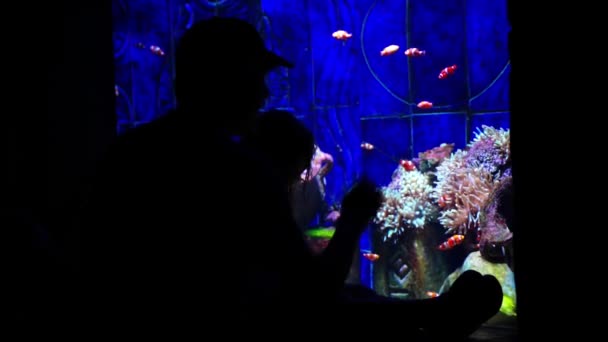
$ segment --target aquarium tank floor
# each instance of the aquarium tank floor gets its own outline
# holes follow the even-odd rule
[[[477,341],[508,342],[514,342],[519,341],[516,327],[510,326],[484,325],[471,335],[467,340],[472,342]]]
[[[516,320],[514,317],[510,317],[499,313],[487,322],[471,335],[467,341],[482,341],[505,342],[514,342],[519,341]]]

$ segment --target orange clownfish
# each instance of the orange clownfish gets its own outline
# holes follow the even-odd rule
[[[440,208],[444,208],[446,205],[445,195],[442,195],[438,200],[438,205]]]
[[[366,252],[362,254],[365,258],[373,262],[377,261],[380,257],[378,254],[372,253],[370,252]]]
[[[338,30],[332,33],[332,37],[338,40],[345,41],[352,37],[352,33],[348,33],[347,31],[343,30]]]
[[[158,46],[153,45],[149,47],[150,51],[154,54],[160,56],[164,56],[165,54],[165,52]]]
[[[454,74],[457,68],[457,65],[454,65],[447,67],[442,70],[441,71],[438,77],[439,79],[443,79]]]
[[[154,54],[160,56],[164,56],[165,54],[165,52],[158,46],[152,45],[147,48]],[[146,49],[146,45],[143,43],[139,42],[138,44],[137,42],[137,47],[142,49]]]
[[[439,293],[432,291],[428,291],[427,290],[426,295],[431,298],[435,298],[439,296]]]
[[[443,208],[452,203],[452,200],[450,196],[443,194],[438,200],[438,206],[441,208]]]
[[[448,250],[462,243],[464,239],[464,235],[453,235],[448,239],[444,242],[438,246],[438,249],[442,251]]]
[[[418,109],[419,108],[424,109],[428,109],[433,107],[433,103],[428,101],[422,101],[417,104]]]
[[[420,50],[416,48],[407,48],[409,49],[405,50],[404,54],[409,57],[418,57],[423,56],[427,53],[423,50]]]
[[[371,144],[366,142],[362,142],[364,143],[361,143],[361,148],[365,150],[369,151],[374,149],[374,145]]]
[[[406,171],[412,171],[416,169],[416,166],[413,162],[409,160],[402,160],[401,159],[400,164]]]
[[[390,45],[384,48],[380,53],[381,56],[388,56],[393,54],[398,51],[400,47],[397,45],[393,45],[395,44],[391,45]]]

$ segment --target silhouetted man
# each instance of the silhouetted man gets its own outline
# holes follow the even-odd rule
[[[232,138],[246,133],[268,95],[264,77],[272,68],[291,65],[286,60],[267,50],[255,27],[236,19],[214,18],[196,24],[184,34],[176,50],[176,93],[178,104],[176,110],[155,121],[132,130],[117,140],[99,171],[99,176],[85,210],[85,259],[84,270],[89,274],[90,294],[99,306],[112,308],[113,317],[149,323],[156,320],[185,319],[190,308],[205,310],[212,321],[238,321],[241,317],[249,323],[288,316],[284,311],[326,302],[333,299],[339,283],[331,270],[311,261],[306,245],[292,218],[282,186],[262,156]],[[359,221],[372,217],[379,204],[377,196],[366,196],[375,191],[368,186],[353,195]],[[357,234],[349,237],[356,244]]]
[[[112,148],[99,171],[99,176],[86,207],[83,230],[88,239],[83,245],[85,256],[83,266],[94,288],[96,303],[116,307],[115,315],[127,314],[126,319],[147,320],[151,316],[156,318],[179,317],[184,307],[215,308],[219,298],[226,307],[255,295],[242,290],[257,259],[278,258],[271,249],[253,245],[262,238],[271,241],[259,220],[260,205],[270,200],[251,197],[261,195],[256,177],[255,156],[234,142],[231,138],[244,132],[268,96],[264,80],[269,70],[281,66],[291,66],[287,61],[266,49],[262,40],[253,26],[236,19],[214,18],[196,24],[184,34],[176,50],[176,93],[178,104],[176,110],[155,121],[132,130],[120,138]],[[264,269],[255,269],[260,275]]]

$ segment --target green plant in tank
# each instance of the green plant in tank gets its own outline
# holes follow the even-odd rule
[[[330,239],[333,237],[335,230],[334,228],[317,228],[315,229],[311,229],[305,232],[305,236],[312,238]]]
[[[516,305],[515,301],[512,297],[507,295],[503,295],[502,306],[501,304],[500,312],[508,316],[516,316]]]

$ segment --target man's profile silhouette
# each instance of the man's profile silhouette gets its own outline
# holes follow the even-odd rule
[[[285,266],[274,247],[282,245],[283,237],[272,233],[272,225],[268,224],[268,239],[254,227],[271,220],[265,216],[265,206],[281,196],[273,196],[274,191],[280,192],[255,152],[235,142],[232,136],[246,133],[268,95],[264,77],[274,68],[292,64],[265,48],[263,41],[253,26],[239,19],[215,17],[195,23],[181,38],[176,49],[176,89],[177,107],[159,119],[137,127],[119,137],[100,166],[83,212],[84,270],[87,276],[88,292],[98,307],[122,308],[114,313],[118,317],[136,320],[178,318],[182,306],[203,305],[208,308],[231,307],[243,302],[268,302],[278,295],[271,284]],[[301,253],[287,242],[285,248],[296,254]],[[214,318],[222,320],[221,314],[217,313]]]

